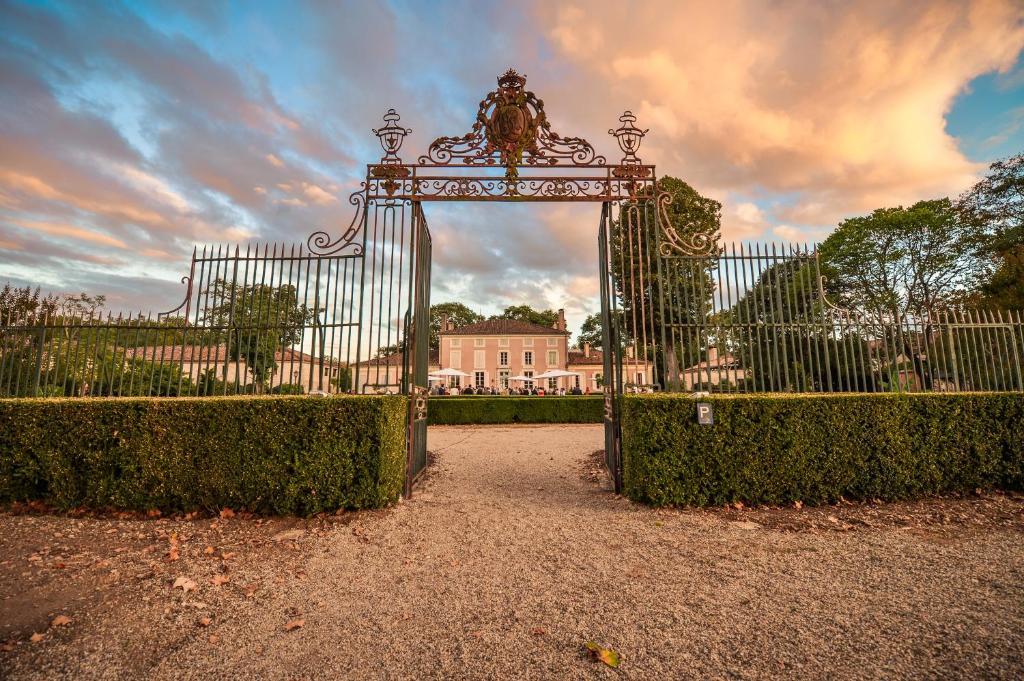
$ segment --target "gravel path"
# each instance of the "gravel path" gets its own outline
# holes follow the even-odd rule
[[[16,678],[604,678],[762,678],[786,675],[816,678],[936,677],[1019,678],[1024,674],[1024,546],[1020,497],[991,500],[1003,519],[959,523],[944,511],[937,527],[873,523],[865,510],[684,511],[644,509],[610,493],[590,454],[603,445],[600,426],[431,428],[430,445],[438,460],[412,501],[384,511],[309,521],[230,519],[77,521],[55,516],[0,517],[0,548],[13,548],[20,522],[33,532],[77,522],[75,539],[114,534],[125,546],[113,568],[82,568],[96,586],[75,591],[67,583],[17,566],[22,558],[4,560],[3,607],[24,620],[0,658],[0,674]],[[587,658],[583,645],[589,640],[611,648],[623,656],[618,672]],[[160,558],[166,547],[152,538],[174,532],[181,559]],[[773,527],[779,516],[822,519],[789,530]],[[51,616],[66,611],[71,623],[46,629]],[[178,576],[195,581],[190,592],[171,586]],[[32,628],[45,632],[40,642],[26,640]],[[903,519],[922,513],[908,506]],[[50,599],[32,612],[34,599]]]

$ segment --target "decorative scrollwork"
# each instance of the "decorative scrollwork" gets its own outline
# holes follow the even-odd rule
[[[620,162],[624,166],[638,166],[642,163],[636,154],[643,139],[650,129],[641,129],[635,126],[637,118],[631,111],[627,110],[620,116],[619,121],[623,124],[617,129],[609,129],[609,134],[615,137],[624,155]]]
[[[860,312],[839,306],[828,299],[825,288],[828,279],[825,275],[821,275],[817,252],[814,253],[815,262],[819,272],[817,279],[818,294],[821,301],[827,310],[837,313],[841,316],[853,321],[864,321],[864,316]]]
[[[603,178],[476,178],[457,177],[453,178],[417,178],[412,181],[412,193],[420,199],[436,198],[549,198],[553,199],[576,198],[617,198],[624,183]]]
[[[337,255],[345,249],[350,249],[346,255],[361,255],[363,251],[362,244],[352,242],[361,231],[365,222],[365,182],[361,188],[349,196],[349,203],[357,208],[349,226],[346,230],[337,240],[333,240],[328,232],[318,231],[310,235],[307,241],[307,246],[310,252],[315,255]]]
[[[193,260],[192,273],[181,278],[180,283],[186,285],[186,292],[183,301],[176,307],[171,310],[157,313],[157,320],[160,321],[165,319],[188,305],[191,301],[195,256],[193,253]],[[186,319],[188,316],[188,310],[186,310]]]
[[[719,252],[718,243],[706,233],[694,230],[686,236],[680,235],[676,229],[672,226],[667,209],[673,200],[670,193],[662,191],[657,194],[657,207],[663,239],[662,239],[659,247],[660,255],[667,257],[681,254],[685,256],[716,256]]]
[[[426,155],[419,157],[420,165],[447,165],[452,164],[505,166],[507,179],[513,180],[518,177],[517,166],[523,165],[538,166],[566,164],[576,166],[605,166],[605,158],[597,155],[592,145],[582,137],[564,137],[552,130],[544,109],[544,103],[531,92],[523,90],[527,79],[510,68],[506,73],[498,78],[498,89],[489,93],[480,103],[475,121],[470,131],[466,135],[439,137],[431,144]]]

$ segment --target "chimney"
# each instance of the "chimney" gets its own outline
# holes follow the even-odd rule
[[[564,309],[559,308],[558,313],[558,317],[555,323],[555,327],[557,330],[564,331],[566,330],[566,323]]]
[[[591,355],[591,345],[588,341],[583,344],[583,354],[585,358],[589,358]]]
[[[710,365],[716,362],[718,358],[718,351],[716,346],[712,346],[708,348],[707,355],[707,360],[709,365]]]
[[[449,319],[449,315],[445,312],[440,313],[440,329],[443,333],[443,331],[448,331]]]
[[[626,347],[626,355],[629,360],[634,359],[635,353],[635,345],[631,344]]]

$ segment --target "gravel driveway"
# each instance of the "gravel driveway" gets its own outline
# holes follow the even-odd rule
[[[843,506],[820,509],[650,510],[612,495],[591,454],[603,445],[600,426],[431,427],[429,445],[438,460],[413,499],[389,510],[305,521],[240,517],[179,519],[93,518],[6,514],[0,517],[0,606],[7,612],[0,674],[16,678],[581,678],[954,677],[1021,678],[1024,666],[1024,501],[1001,495],[934,505]],[[586,657],[587,640],[618,651],[623,661],[617,672]],[[58,614],[71,622],[51,626]]]

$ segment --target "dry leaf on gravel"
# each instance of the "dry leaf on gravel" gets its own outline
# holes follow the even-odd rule
[[[220,512],[219,516],[223,519],[231,518],[235,515],[234,511],[228,508],[223,508]]]
[[[198,620],[197,624],[201,627],[208,627],[211,622],[211,618],[207,617],[203,617]]]
[[[219,642],[220,638],[219,636],[214,634],[209,636],[208,640],[210,644],[216,644]]]
[[[230,577],[226,575],[219,574],[212,576],[211,583],[216,586],[220,586],[229,582],[230,582]]]
[[[290,631],[304,627],[304,619],[295,619],[288,622],[284,625],[284,631]]]
[[[588,641],[585,645],[592,659],[599,661],[612,668],[618,668],[620,664],[620,657],[618,653],[612,649],[606,648],[592,641]]]
[[[35,643],[44,640],[45,637],[44,634],[36,632],[32,634],[30,638],[31,642]]]
[[[51,627],[58,627],[67,625],[71,623],[71,618],[64,615],[59,615],[51,621]]]
[[[174,582],[172,588],[181,588],[186,593],[196,589],[196,583],[192,580],[183,576],[179,576]]]
[[[540,636],[545,634],[546,632],[544,628],[540,627],[533,627],[531,630],[531,634],[535,636]]]
[[[213,554],[215,550],[213,546],[207,546],[204,550],[204,554],[207,555],[211,555]]]

